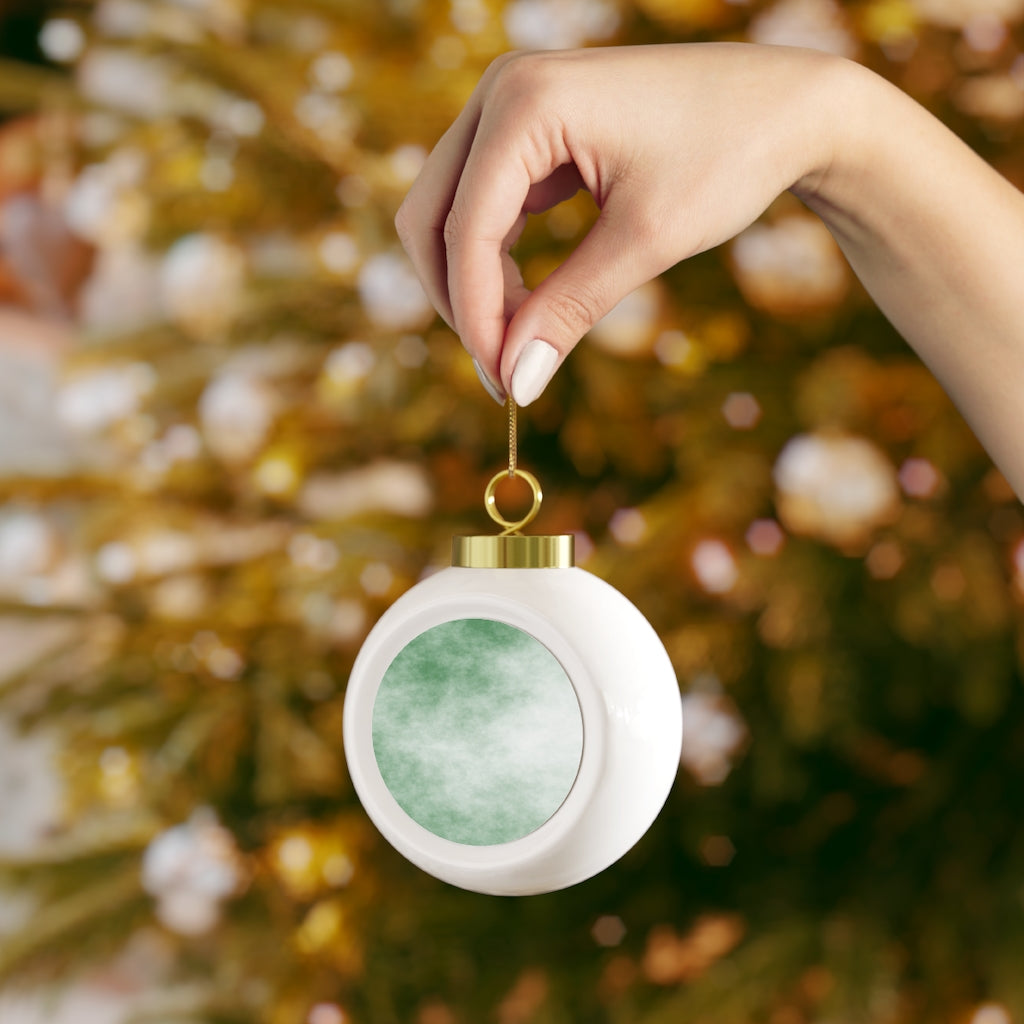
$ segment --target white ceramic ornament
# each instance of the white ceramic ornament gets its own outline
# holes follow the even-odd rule
[[[618,860],[644,835],[664,804],[679,765],[682,725],[680,694],[672,665],[656,633],[637,608],[611,586],[573,564],[573,536],[523,536],[517,531],[535,516],[542,496],[535,477],[515,467],[513,446],[509,472],[495,475],[485,493],[488,512],[506,531],[499,536],[453,538],[452,566],[429,576],[407,592],[376,622],[358,655],[348,685],[344,716],[344,741],[351,779],[368,814],[389,843],[421,869],[456,886],[493,895],[526,895],[561,889],[585,880]],[[523,520],[511,524],[497,513],[493,491],[505,476],[520,476],[534,489],[534,506]]]

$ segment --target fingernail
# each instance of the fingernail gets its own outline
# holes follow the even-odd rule
[[[475,358],[472,359],[473,366],[482,385],[486,391],[498,405],[504,405],[505,401],[505,396],[503,392],[489,377]]]
[[[518,406],[526,406],[533,402],[544,390],[554,374],[559,358],[559,353],[554,347],[540,339],[533,339],[524,348],[518,359],[512,375],[511,384],[512,395]]]

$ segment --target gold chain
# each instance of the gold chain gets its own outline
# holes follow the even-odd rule
[[[516,475],[517,465],[517,405],[510,394],[506,401],[508,413],[509,464],[508,475],[510,479]]]
[[[497,507],[495,491],[500,481],[507,477],[504,470],[498,472],[490,481],[485,490],[484,500],[488,515],[497,523],[504,528],[500,536],[508,536],[517,535],[522,528],[532,521],[539,511],[543,496],[539,482],[532,474],[518,468],[517,463],[517,406],[510,395],[506,401],[508,417],[509,460],[507,478],[512,479],[518,476],[526,482],[533,494],[533,502],[531,508],[521,519],[514,521],[508,520],[503,517]]]

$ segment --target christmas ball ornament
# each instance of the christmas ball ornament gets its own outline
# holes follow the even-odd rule
[[[625,854],[649,828],[666,799],[679,765],[682,725],[680,694],[672,665],[656,633],[637,608],[607,583],[573,564],[573,536],[534,536],[519,532],[538,513],[542,493],[535,477],[515,465],[515,407],[510,404],[510,466],[492,479],[485,493],[486,510],[503,529],[499,535],[454,537],[451,566],[426,577],[392,605],[371,630],[353,666],[345,701],[344,740],[351,778],[367,813],[388,841],[419,868],[458,887],[495,895],[527,895],[567,887],[598,873]],[[505,477],[523,478],[533,491],[533,507],[520,521],[507,521],[497,509],[495,490]]]

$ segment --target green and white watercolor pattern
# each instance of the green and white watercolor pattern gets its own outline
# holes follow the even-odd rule
[[[575,782],[583,751],[583,722],[578,700],[567,674],[552,653],[531,635],[506,623],[485,619],[461,619],[434,626],[407,643],[384,673],[374,704],[372,730],[374,752],[384,783],[397,802],[410,817],[434,834],[454,842],[476,846],[495,845],[519,839],[536,830],[558,810]]]

